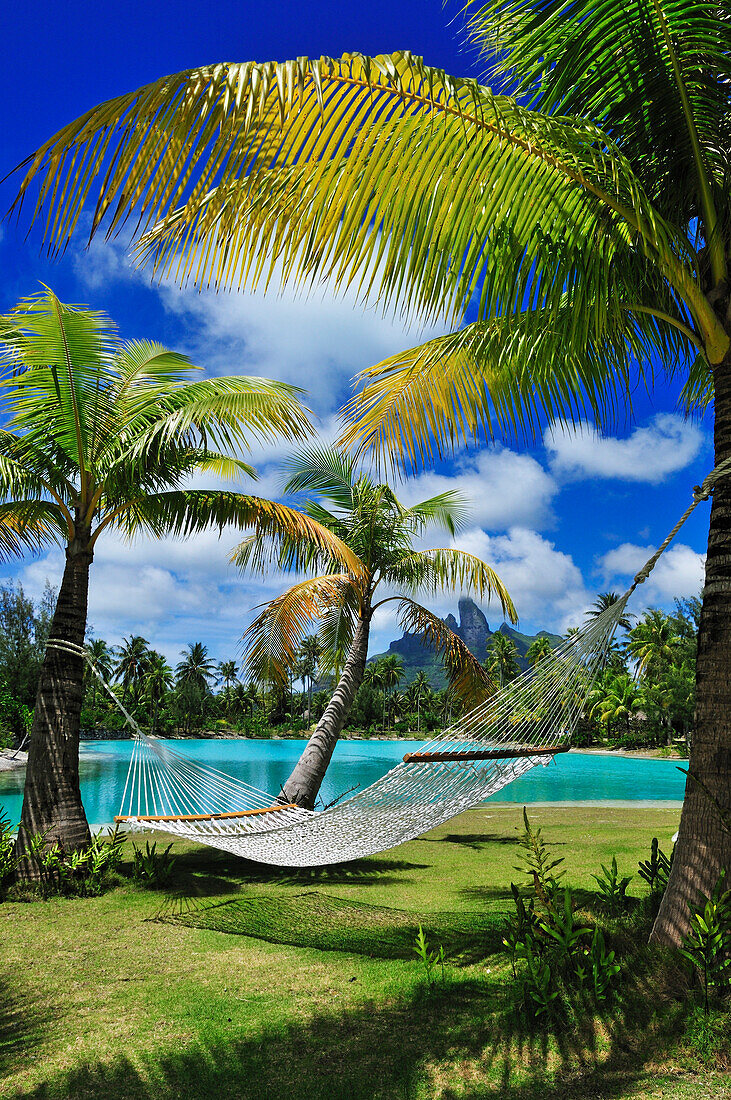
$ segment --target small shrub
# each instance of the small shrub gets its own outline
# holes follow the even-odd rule
[[[521,858],[523,864],[514,868],[528,876],[538,898],[544,905],[549,904],[552,897],[555,892],[564,873],[563,871],[556,873],[556,869],[564,862],[563,858],[552,859],[540,827],[534,829],[529,820],[525,806],[523,810],[524,830],[519,842],[522,849]]]
[[[658,838],[654,837],[651,843],[651,852],[649,860],[638,862],[638,873],[649,885],[651,894],[662,894],[666,888],[672,863],[672,854],[669,858],[663,851],[659,849]]]
[[[616,856],[613,856],[611,866],[601,865],[602,876],[592,875],[597,884],[600,904],[608,915],[615,916],[624,911],[627,905],[626,891],[632,876],[619,877]]]
[[[731,1013],[718,1011],[706,1012],[702,1007],[694,1007],[686,1019],[684,1032],[684,1044],[702,1063],[712,1065],[725,1055],[727,1058],[731,1042]]]
[[[15,836],[9,819],[3,815],[0,815],[0,897],[4,896],[4,890],[13,877],[23,858],[15,856]]]
[[[157,888],[167,886],[172,879],[175,863],[175,857],[169,854],[173,844],[171,842],[162,852],[157,852],[157,842],[151,843],[147,841],[144,850],[133,844],[133,880],[138,884]]]
[[[700,905],[691,907],[690,927],[680,950],[681,955],[688,961],[699,979],[703,990],[705,1014],[709,1015],[711,994],[722,996],[731,991],[731,890],[723,890],[725,871],[720,877],[710,897],[705,899]]]
[[[419,925],[419,930],[414,943],[413,949],[417,957],[422,964],[428,987],[431,990],[435,989],[438,982],[444,987],[445,981],[445,960],[443,944],[437,950],[431,950],[426,936],[421,925]]]
[[[67,855],[57,841],[48,846],[44,835],[37,835],[31,838],[28,857],[40,863],[44,873],[40,886],[41,896],[98,896],[109,883],[112,872],[117,870],[121,862],[123,838],[115,828],[104,837],[101,833],[94,836],[87,848],[75,850]]]

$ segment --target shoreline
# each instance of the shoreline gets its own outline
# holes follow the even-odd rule
[[[671,755],[660,749],[634,750],[601,748],[571,748],[569,752],[576,754],[608,756],[642,760],[654,760],[670,762],[687,762],[688,757],[675,753]],[[163,738],[167,741],[206,740],[238,740],[268,742],[266,741],[297,740],[305,741],[307,737],[282,736],[266,738],[251,738],[229,733],[195,738],[187,737]],[[20,750],[5,749],[0,751],[0,773],[18,770],[25,767],[27,763],[28,753]],[[370,737],[352,736],[343,737],[339,740],[371,742],[375,741],[406,742],[427,740],[423,738],[375,735]],[[89,743],[104,744],[105,739],[90,739]]]

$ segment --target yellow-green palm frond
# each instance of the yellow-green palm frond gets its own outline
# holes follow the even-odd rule
[[[666,374],[671,375],[698,349],[679,301],[654,283],[655,310],[637,293],[599,317],[586,312],[579,317],[569,300],[553,311],[523,311],[512,316],[480,321],[396,355],[364,371],[360,377],[364,385],[345,407],[346,427],[340,441],[343,446],[372,449],[380,459],[411,470],[482,436],[532,439],[547,421],[558,417],[575,421],[587,419],[609,428],[622,408],[624,416],[636,385],[653,383],[653,360],[659,349]]]
[[[59,507],[52,502],[31,499],[7,501],[0,504],[0,560],[4,561],[15,557],[20,557],[29,551],[35,553],[50,545],[63,545],[68,537],[68,528],[65,515]]]
[[[497,573],[488,565],[476,556],[457,549],[441,548],[414,552],[400,559],[389,568],[388,580],[394,584],[407,586],[413,590],[423,589],[431,593],[447,590],[474,593],[478,598],[497,599],[505,616],[514,624],[519,620],[512,598]]]
[[[424,643],[442,656],[448,676],[450,690],[467,704],[475,705],[494,694],[495,686],[485,670],[458,635],[451,631],[444,621],[413,600],[401,597],[398,604],[399,621],[404,631],[423,637]]]
[[[327,610],[339,605],[351,582],[347,573],[313,578],[294,585],[267,605],[244,634],[245,653],[244,670],[254,680],[286,685],[288,681],[288,671],[294,666],[303,638],[311,631],[312,623],[318,621]]]
[[[221,531],[226,527],[253,528],[252,539],[256,541],[289,539],[315,549],[340,563],[357,577],[363,569],[361,563],[337,537],[306,515],[284,505],[261,498],[228,491],[198,490],[175,490],[166,492],[143,494],[109,510],[100,520],[98,531],[112,524],[130,536],[143,532],[158,536],[166,534],[182,537],[215,526]],[[231,559],[237,565],[249,564],[246,539],[240,546],[232,552]]]
[[[425,526],[432,523],[438,524],[454,535],[466,525],[470,510],[469,501],[457,490],[447,490],[410,507],[405,510],[404,519],[414,519],[419,526]]]
[[[17,201],[36,179],[39,191],[34,217],[45,216],[45,238],[52,251],[65,246],[87,201],[94,201],[93,232],[106,217],[111,232],[133,214],[143,228],[162,225],[154,241],[161,266],[180,256],[179,278],[194,270],[198,281],[238,287],[273,275],[311,280],[325,276],[340,284],[353,284],[387,308],[402,300],[419,315],[461,317],[477,290],[483,317],[535,289],[546,300],[575,284],[586,301],[601,298],[603,271],[615,249],[636,238],[640,246],[669,253],[671,233],[654,212],[625,159],[601,130],[587,122],[535,113],[471,80],[455,79],[403,51],[373,58],[358,54],[280,63],[216,65],[170,76],[96,107],[54,135],[29,161]],[[592,242],[590,263],[585,259],[587,240]]]

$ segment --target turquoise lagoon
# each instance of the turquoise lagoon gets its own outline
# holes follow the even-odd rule
[[[536,766],[529,773],[492,796],[492,800],[524,803],[637,802],[677,802],[683,799],[684,777],[675,761],[637,759],[612,755],[572,753],[560,756],[548,767]],[[226,772],[258,788],[276,794],[288,776],[303,747],[304,740],[241,740],[178,740],[171,745],[178,752]],[[120,806],[132,748],[132,741],[81,742],[81,789],[88,820],[97,825],[109,823]],[[365,788],[400,761],[404,753],[422,746],[422,741],[365,741],[345,740],[337,745],[320,797],[325,805],[352,787]],[[0,773],[0,811],[15,824],[20,816],[24,770]]]

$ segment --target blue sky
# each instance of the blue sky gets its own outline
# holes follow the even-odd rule
[[[470,525],[457,542],[494,564],[512,591],[524,630],[564,629],[576,622],[599,590],[622,589],[686,506],[692,489],[712,465],[710,422],[686,422],[676,412],[677,391],[660,383],[652,394],[636,393],[634,416],[600,439],[588,424],[578,435],[554,426],[531,449],[511,443],[471,450],[401,486],[401,496],[411,501],[448,487],[460,488],[474,502]],[[10,76],[0,107],[0,177],[58,128],[94,104],[168,73],[208,62],[279,59],[360,50],[369,54],[407,48],[456,75],[478,75],[479,65],[450,20],[460,5],[444,10],[439,0],[400,0],[351,5],[321,0],[271,0],[267,5],[179,2],[86,4],[34,2],[4,5],[0,26]],[[81,240],[54,264],[42,257],[37,236],[25,239],[27,223],[4,222],[0,231],[1,311],[47,282],[62,299],[108,310],[126,338],[151,337],[187,354],[210,372],[260,374],[302,385],[326,435],[356,371],[443,329],[410,328],[326,291],[308,299],[243,294],[218,296],[153,284],[128,264],[124,240],[84,247]],[[282,589],[281,576],[262,581],[239,577],[225,559],[236,538],[234,533],[182,543],[126,545],[112,537],[99,544],[93,571],[89,616],[97,635],[115,643],[130,632],[141,633],[172,660],[187,641],[205,641],[219,660],[234,655],[253,606]],[[708,518],[708,504],[701,506],[634,602],[635,612],[647,604],[670,606],[673,596],[693,595],[700,589]],[[61,554],[54,552],[0,569],[0,577],[19,577],[33,595],[60,576]],[[262,477],[256,492],[275,496],[281,483],[278,466],[287,448],[273,446],[253,454]],[[379,651],[398,631],[392,620],[376,621],[372,648]],[[7,210],[14,195],[13,179],[0,185],[0,210]],[[455,598],[430,601],[442,614],[454,607]],[[500,621],[496,609],[485,608],[492,626]],[[442,534],[425,541],[439,546]]]

